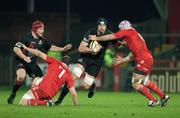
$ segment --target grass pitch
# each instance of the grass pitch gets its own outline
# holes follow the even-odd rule
[[[26,91],[21,89],[18,91],[17,96],[13,105],[8,105],[6,101],[10,93],[9,89],[4,88],[0,90],[0,118],[179,118],[180,116],[180,94],[169,94],[171,97],[168,103],[167,107],[161,107],[159,106],[151,108],[147,107],[147,99],[138,93],[136,92],[126,93],[118,92],[120,93],[108,92],[101,92],[97,91],[94,97],[90,99],[88,98],[87,97],[87,92],[85,91],[82,92],[78,91],[79,102],[79,106],[76,107],[72,106],[71,98],[70,95],[66,96],[66,97],[61,106],[55,106],[51,107],[43,106],[36,106],[32,107],[28,106],[19,106],[18,103],[19,100]]]

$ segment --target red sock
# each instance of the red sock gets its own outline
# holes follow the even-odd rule
[[[160,98],[163,98],[165,95],[164,94],[153,81],[148,80],[146,86],[148,88],[154,92],[159,95]]]
[[[157,101],[152,95],[149,91],[145,86],[141,85],[138,91],[145,96],[150,100],[155,101]]]
[[[47,103],[47,101],[35,99],[31,99],[29,100],[28,101],[28,105],[34,106],[39,105],[46,105]]]

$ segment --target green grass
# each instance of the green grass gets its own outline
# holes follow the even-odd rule
[[[0,92],[0,118],[11,118],[9,117],[16,118],[46,118],[50,117],[54,118],[58,117],[59,118],[179,118],[180,116],[180,94],[169,94],[171,97],[167,107],[163,107],[163,108],[159,106],[152,108],[147,107],[147,99],[140,94],[135,92],[133,93],[125,93],[101,92],[97,91],[94,97],[90,99],[88,98],[87,97],[87,92],[78,92],[79,100],[79,106],[75,107],[72,106],[72,104],[70,96],[68,95],[62,105],[60,106],[49,107],[45,106],[38,106],[32,107],[26,106],[26,107],[18,105],[18,101],[25,92],[26,91],[21,89],[18,93],[14,104],[12,105],[7,105],[6,100],[9,95],[10,91],[6,89],[1,89]]]

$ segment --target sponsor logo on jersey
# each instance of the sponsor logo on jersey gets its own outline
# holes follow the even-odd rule
[[[36,42],[34,41],[29,42],[32,44],[36,44]]]

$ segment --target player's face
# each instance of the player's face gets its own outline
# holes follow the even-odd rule
[[[44,33],[44,27],[40,27],[42,28],[38,28],[36,33],[38,37],[42,37]]]
[[[100,33],[104,33],[105,31],[107,26],[104,24],[99,24],[98,26],[98,30]]]

